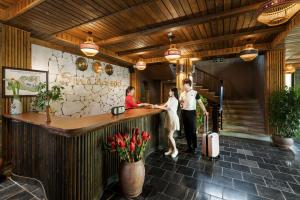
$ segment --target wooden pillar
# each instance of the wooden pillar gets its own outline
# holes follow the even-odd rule
[[[180,94],[183,90],[183,86],[182,81],[187,78],[192,74],[192,61],[189,59],[181,59],[177,61],[176,68],[176,86]]]
[[[273,92],[278,90],[284,88],[284,77],[285,55],[285,50],[283,49],[277,49],[279,50],[275,50],[267,51],[265,54],[265,89],[264,87],[265,95],[265,111],[264,115],[265,121],[265,125],[266,133],[270,135],[272,132],[269,121],[269,103],[270,97],[272,93]]]
[[[31,69],[31,46],[30,33],[14,27],[2,24],[0,24],[0,64],[1,68],[0,72],[2,77],[2,66],[10,67],[14,67],[24,69]],[[2,102],[1,113],[9,113],[11,98],[2,98],[2,80],[1,82],[1,94]],[[23,104],[23,112],[30,110],[30,105],[32,98],[28,97],[20,97]]]

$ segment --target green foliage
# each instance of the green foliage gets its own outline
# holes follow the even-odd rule
[[[51,103],[62,100],[62,90],[65,89],[61,86],[56,86],[58,85],[52,86],[50,90],[47,89],[47,84],[43,83],[40,83],[37,88],[38,88],[38,94],[37,94],[35,99],[34,102],[35,107],[39,109],[37,110],[44,111],[46,107],[46,106],[50,106],[50,102]]]
[[[12,90],[13,94],[13,96],[19,96],[20,84],[20,82],[14,79],[10,79],[9,81],[8,79],[8,84],[7,88],[8,90]]]
[[[197,104],[196,113],[197,113],[196,122],[198,128],[201,128],[199,127],[203,126],[204,122],[204,114],[200,106],[198,105],[200,104]],[[208,104],[208,103],[207,99],[202,96],[201,95],[201,100],[205,106],[205,108]]]
[[[273,92],[270,98],[270,113],[269,111],[270,119],[270,124],[277,130],[274,134],[284,138],[288,138],[295,137],[299,130],[300,122],[300,90],[295,88],[286,88],[281,90]]]

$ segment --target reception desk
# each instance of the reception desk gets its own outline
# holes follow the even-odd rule
[[[116,153],[112,153],[108,152],[103,149],[103,143],[107,141],[107,137],[113,135],[117,132],[128,132],[133,128],[137,127],[141,130],[149,131],[152,137],[146,150],[145,155],[158,148],[163,139],[163,128],[161,124],[163,112],[157,109],[140,108],[126,111],[123,115],[114,116],[109,113],[95,116],[91,116],[79,118],[73,118],[53,117],[52,122],[47,124],[45,115],[36,113],[26,113],[19,115],[3,115],[3,149],[4,157],[13,162],[13,169],[14,173],[39,179],[44,184],[47,195],[50,200],[73,200],[77,199],[86,200],[100,199],[105,186],[110,178],[115,176],[118,171],[120,161]]]

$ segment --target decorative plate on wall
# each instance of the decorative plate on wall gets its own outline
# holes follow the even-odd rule
[[[76,63],[75,63],[78,70],[83,71],[84,71],[88,68],[88,64],[86,59],[82,57],[79,57],[76,59]]]
[[[105,71],[109,76],[113,74],[113,66],[111,64],[107,64],[105,67]]]
[[[92,68],[95,73],[97,73],[97,74],[102,72],[102,67],[100,62],[98,61],[94,61],[92,64]]]

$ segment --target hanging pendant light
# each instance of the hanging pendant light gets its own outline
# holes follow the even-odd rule
[[[81,44],[80,45],[80,49],[86,56],[91,57],[96,55],[99,51],[99,46],[94,43],[93,41],[93,37],[89,36],[88,35],[86,42],[85,42]],[[89,35],[92,35],[92,32],[88,32]]]
[[[165,58],[169,61],[171,61],[179,59],[181,56],[181,51],[178,49],[177,49],[175,44],[171,44],[173,39],[176,37],[172,34],[172,32],[170,32],[169,34],[168,32],[168,36],[170,43],[170,48],[166,51],[164,55],[165,55]]]
[[[145,70],[146,68],[146,64],[141,57],[137,63],[136,62],[135,68],[139,70]]]
[[[282,24],[286,22],[297,13],[300,9],[300,1],[298,0],[269,0],[260,7],[257,14],[258,14],[257,20],[262,23],[266,24],[270,26],[274,26]]]
[[[293,65],[287,64],[284,69],[284,72],[287,74],[291,74],[295,72],[296,71],[295,67],[291,66]]]
[[[258,50],[256,49],[254,49],[253,44],[248,44],[245,46],[245,50],[244,48],[240,53],[240,58],[244,60],[245,61],[251,61],[255,59],[258,55]]]

